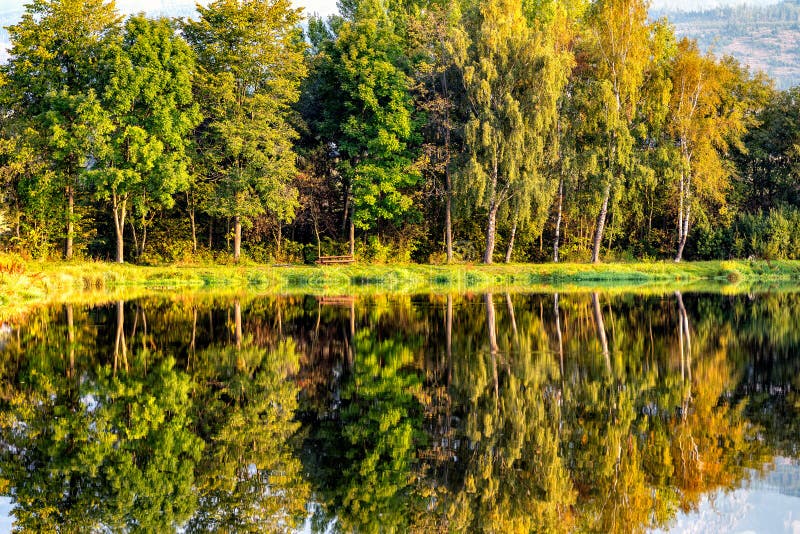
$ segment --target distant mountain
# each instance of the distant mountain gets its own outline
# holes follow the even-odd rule
[[[778,3],[782,0],[653,0],[651,3],[651,9],[656,11],[667,12],[695,12],[706,11],[723,7],[734,7],[743,5],[758,6],[765,6]]]
[[[674,25],[678,35],[696,39],[702,50],[711,50],[718,56],[729,55],[750,66],[752,70],[764,71],[774,79],[779,87],[784,89],[800,84],[800,0],[793,0],[761,6],[724,7],[700,12],[684,12],[651,10],[651,18],[666,16]]]

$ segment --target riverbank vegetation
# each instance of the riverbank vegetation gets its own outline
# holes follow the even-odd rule
[[[667,294],[676,290],[731,293],[779,291],[797,286],[800,279],[800,261],[755,262],[733,261],[592,264],[587,263],[435,266],[429,265],[363,265],[323,267],[305,266],[269,266],[248,262],[232,265],[193,265],[141,266],[103,262],[26,262],[18,258],[0,255],[0,318],[16,315],[34,305],[51,302],[91,303],[123,299],[128,300],[155,293],[194,293],[198,295],[281,294],[349,295],[383,293],[395,294],[513,292],[578,292],[601,291],[608,293],[634,292],[644,294]]]
[[[188,19],[120,18],[112,2],[101,0],[32,0],[20,22],[10,27],[9,61],[0,67],[0,246],[31,260],[90,259],[146,264],[233,261],[311,263],[318,255],[351,253],[363,262],[512,262],[753,258],[800,259],[799,90],[777,91],[770,80],[731,59],[703,52],[694,41],[677,38],[668,20],[650,20],[644,0],[538,1],[341,0],[338,16],[307,18],[287,0],[215,0]]]

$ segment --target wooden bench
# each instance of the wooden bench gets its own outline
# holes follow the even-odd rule
[[[315,262],[320,265],[343,264],[349,264],[355,262],[355,259],[353,255],[344,255],[340,256],[320,256]]]
[[[355,297],[351,296],[329,296],[325,297],[316,297],[319,304],[324,306],[345,307],[350,307],[355,304]]]

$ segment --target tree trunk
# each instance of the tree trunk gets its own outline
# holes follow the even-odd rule
[[[447,297],[445,325],[446,335],[446,356],[448,360],[448,367],[452,356],[452,342],[453,320],[453,299],[452,295],[448,294]]]
[[[493,165],[490,189],[489,211],[488,216],[486,238],[486,248],[484,256],[484,264],[492,264],[496,235],[496,219],[501,199],[498,195],[497,189],[499,177],[498,160],[498,156],[495,149],[493,160]]]
[[[318,220],[315,211],[314,212],[313,220],[314,226],[314,230],[316,238],[317,246],[317,258],[321,257],[321,242],[318,224]]]
[[[241,304],[237,298],[234,303],[234,327],[236,348],[239,349],[241,348],[243,336],[242,321]]]
[[[559,294],[555,292],[554,297],[554,311],[555,315],[556,329],[558,344],[558,350],[560,365],[561,376],[563,380],[564,367],[563,352],[563,339],[561,325],[560,321],[560,317]]]
[[[350,300],[349,319],[349,334],[348,353],[348,363],[349,369],[353,370],[355,361],[355,342],[356,328],[355,305],[355,300],[354,298]]]
[[[611,368],[610,355],[601,306],[600,305],[598,292],[592,293],[593,314],[598,335],[601,345],[602,353],[606,362],[606,367],[610,374]]]
[[[213,234],[214,218],[210,217],[209,221],[208,234],[208,245],[209,251],[211,251],[213,246]]]
[[[193,254],[197,254],[198,243],[197,243],[196,220],[196,212],[193,200],[193,196],[187,191],[186,195],[188,212],[190,220],[191,228],[192,239],[193,249]]]
[[[492,293],[487,293],[485,296],[486,318],[489,341],[489,346],[492,363],[493,376],[495,400],[497,401],[499,396],[499,383],[496,358],[499,350],[497,339],[496,319]]]
[[[241,224],[241,219],[238,215],[234,217],[234,261],[237,262],[240,260],[241,250],[241,233],[242,229]]]
[[[282,224],[278,219],[277,224],[276,247],[276,261],[282,261],[281,254],[282,232]]]
[[[353,218],[351,213],[349,229],[349,254],[354,257],[355,246],[354,233],[355,235],[354,227],[354,223]]]
[[[611,189],[611,184],[607,183],[605,187],[603,199],[600,212],[597,217],[596,228],[593,244],[592,263],[600,263],[600,254],[603,235],[606,219]]]
[[[126,215],[126,205],[127,199],[120,200],[114,193],[112,196],[113,207],[112,205],[115,226],[116,240],[116,263],[124,263],[124,227]]]
[[[66,189],[67,199],[67,217],[66,228],[65,255],[65,259],[68,260],[72,259],[73,255],[73,249],[74,227],[73,219],[74,215],[74,188],[69,184]]]
[[[682,297],[682,293],[680,291],[676,291],[675,293],[679,307],[681,323],[687,342],[687,352],[691,353],[691,335],[689,325],[688,314],[683,301]]]
[[[452,207],[451,188],[450,181],[449,168],[445,170],[446,176],[446,188],[447,188],[445,204],[445,229],[446,251],[446,260],[448,264],[453,262],[452,226],[451,213]]]
[[[689,229],[689,224],[691,209],[687,199],[685,210],[682,223],[682,228],[680,232],[680,235],[677,253],[674,262],[682,262],[682,257],[686,243]]]
[[[134,249],[138,255],[140,249],[135,225],[132,220],[129,224],[130,224],[132,237],[133,237]]]
[[[515,221],[512,227],[510,238],[507,249],[505,259],[505,263],[511,263],[511,259],[513,251],[513,248],[515,240],[515,236],[517,228],[517,222]]]
[[[124,301],[121,300],[117,302],[117,325],[114,356],[114,363],[113,368],[115,374],[117,369],[119,356],[122,355],[123,364],[126,371],[128,370],[127,355],[127,348],[124,330]]]
[[[140,258],[144,253],[146,244],[147,236],[147,229],[149,224],[146,219],[144,215],[142,218],[142,238],[140,243],[140,247],[137,253]]]
[[[73,305],[70,304],[66,306],[67,323],[68,331],[67,329],[68,351],[68,358],[67,377],[71,379],[74,375],[75,363],[75,332],[74,328]]]
[[[513,338],[514,336],[515,343],[518,343],[519,338],[518,335],[518,331],[513,302],[510,293],[506,293],[506,303],[509,316],[512,328]]]
[[[451,263],[453,259],[452,232],[452,184],[450,172],[450,137],[451,131],[449,117],[449,106],[445,104],[444,128],[445,172],[445,185],[446,189],[445,208],[445,232],[447,263]],[[449,96],[446,70],[441,73],[442,92],[446,102]]]
[[[677,227],[678,237],[677,241],[678,245],[678,250],[676,253],[675,261],[678,262],[680,261],[679,257],[681,256],[681,244],[683,241],[683,222],[684,200],[685,178],[683,173],[681,173],[679,181],[679,197],[678,216]]]
[[[560,234],[562,218],[563,202],[564,193],[563,192],[564,185],[563,176],[559,182],[557,209],[557,215],[555,228],[554,247],[554,262],[558,264],[559,260]]]
[[[483,261],[486,264],[492,264],[495,245],[496,231],[496,220],[498,208],[496,202],[496,198],[492,197],[490,204],[486,235],[486,248]]]

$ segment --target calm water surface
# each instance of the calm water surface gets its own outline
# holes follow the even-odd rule
[[[674,293],[662,296],[570,294],[355,297],[158,297],[94,307],[73,305],[39,309],[19,324],[0,325],[0,527],[26,531],[418,532],[800,532],[800,294],[716,295]]]

